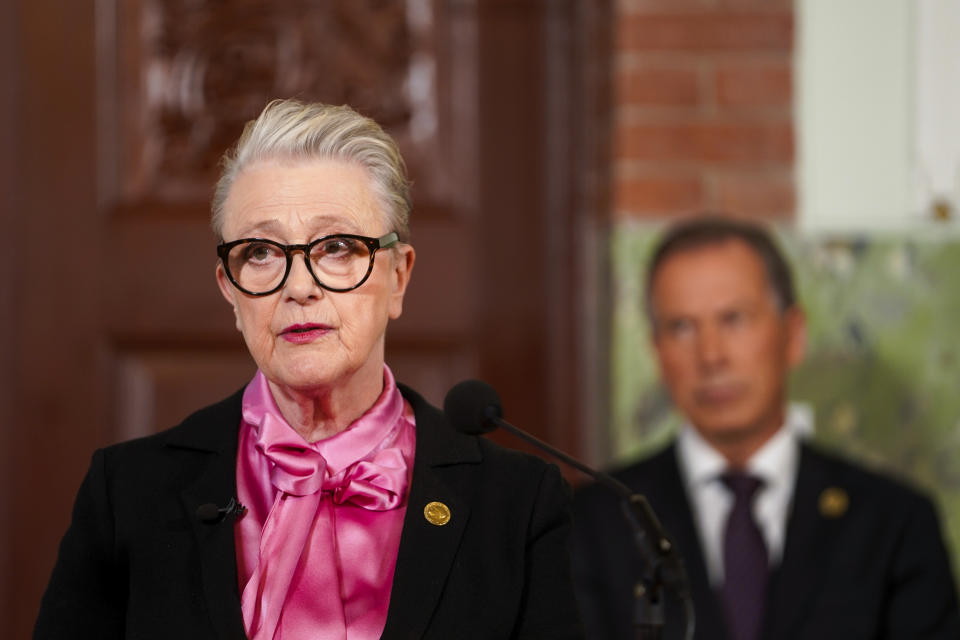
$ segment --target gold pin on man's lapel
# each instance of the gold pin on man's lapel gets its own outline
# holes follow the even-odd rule
[[[424,508],[424,518],[431,524],[438,526],[442,526],[448,523],[451,518],[451,511],[443,502],[433,501],[427,504]]]
[[[826,518],[839,518],[845,514],[849,506],[849,497],[846,491],[837,487],[829,487],[823,491],[820,495],[818,504],[821,515]]]

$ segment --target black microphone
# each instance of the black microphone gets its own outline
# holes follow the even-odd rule
[[[478,435],[494,431],[498,426],[498,421],[502,421],[502,409],[497,392],[488,384],[479,380],[466,380],[457,384],[448,391],[444,401],[444,412],[457,431],[471,435]]]
[[[673,546],[645,498],[608,474],[597,471],[502,419],[503,412],[497,392],[488,384],[479,380],[465,380],[452,387],[445,397],[444,412],[458,431],[472,435],[488,433],[499,427],[506,430],[591,477],[640,509],[640,523],[655,541],[657,555],[667,555],[673,550]]]
[[[444,411],[455,428],[462,433],[473,435],[488,433],[500,427],[602,483],[625,499],[629,499],[634,493],[630,488],[607,474],[595,470],[526,432],[502,419],[503,412],[498,393],[488,384],[479,380],[466,380],[455,385],[448,392],[444,401]]]
[[[671,587],[683,601],[687,611],[687,637],[693,637],[693,611],[686,574],[680,554],[668,537],[645,497],[608,474],[595,470],[530,434],[502,419],[503,411],[497,392],[488,384],[479,380],[467,380],[454,385],[448,392],[444,401],[444,411],[450,422],[459,432],[471,435],[478,435],[502,428],[589,476],[621,497],[625,516],[633,528],[635,542],[648,569],[655,577],[650,579],[653,585],[662,584]]]
[[[244,515],[246,511],[246,507],[237,501],[232,496],[226,506],[222,508],[213,503],[206,503],[199,506],[196,511],[196,516],[203,522],[207,524],[215,524],[228,517],[238,519]]]

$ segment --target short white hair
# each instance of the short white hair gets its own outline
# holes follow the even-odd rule
[[[222,169],[212,201],[211,226],[221,241],[224,221],[224,206],[235,179],[245,168],[262,161],[277,160],[309,161],[314,160],[336,160],[359,165],[369,173],[372,189],[384,208],[391,231],[396,231],[401,242],[409,241],[409,217],[412,204],[405,164],[395,141],[373,120],[361,115],[347,105],[338,106],[287,99],[271,101],[256,119],[247,123],[235,147],[226,153],[221,161]]]

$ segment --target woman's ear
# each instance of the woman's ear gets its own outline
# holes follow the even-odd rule
[[[215,275],[218,286],[222,295],[229,305],[233,307],[237,329],[242,332],[242,328],[238,311],[236,299],[237,291],[229,280],[222,265],[219,261],[216,266]]]
[[[415,260],[415,251],[412,245],[406,244],[400,244],[392,250],[393,256],[391,262],[391,289],[389,308],[389,318],[395,319],[401,316],[404,295],[410,280]]]

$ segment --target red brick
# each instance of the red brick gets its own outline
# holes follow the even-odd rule
[[[660,66],[626,70],[621,72],[618,83],[618,104],[622,106],[695,106],[699,100],[699,89],[698,74],[695,68],[670,67]]]
[[[614,211],[619,213],[642,214],[646,215],[682,212],[701,209],[704,203],[704,191],[702,179],[695,176],[669,176],[643,175],[635,177],[622,176],[617,179],[614,186]]]
[[[717,207],[721,210],[746,216],[773,219],[787,219],[792,217],[795,209],[795,189],[792,175],[780,173],[749,172],[751,173],[727,174],[712,177],[713,192]]]
[[[696,122],[653,124],[649,123],[622,127],[616,141],[616,157],[620,159],[659,162],[701,163],[724,166],[789,165],[793,162],[793,131],[790,121],[765,122],[761,121],[745,122]]]
[[[735,107],[759,107],[790,106],[792,102],[792,75],[789,59],[781,62],[754,62],[724,63],[719,66],[716,72],[717,101],[719,105]]]
[[[680,50],[691,51],[770,51],[791,52],[793,43],[793,11],[785,9],[779,9],[774,11],[756,12],[721,12],[667,14],[641,13],[624,15],[618,22],[617,47],[622,51]]]

